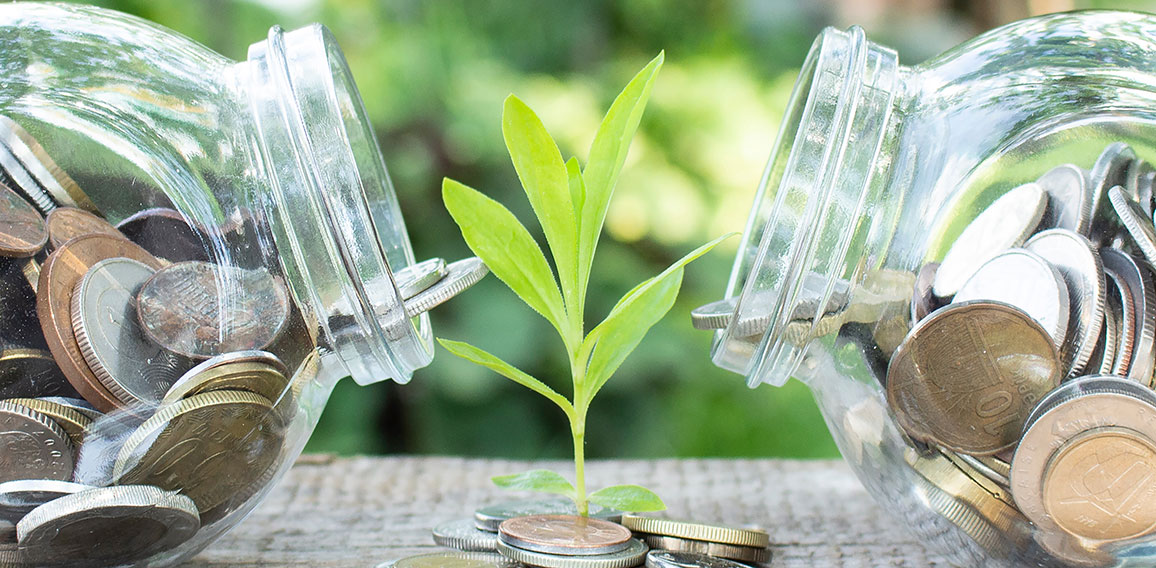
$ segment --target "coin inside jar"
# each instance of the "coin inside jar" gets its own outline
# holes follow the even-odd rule
[[[225,352],[264,348],[278,336],[288,319],[289,301],[287,289],[265,269],[252,270],[197,261],[175,263],[159,271],[141,287],[137,300],[137,312],[143,330],[151,340],[171,351],[191,358],[208,358]]]
[[[1058,270],[1067,286],[1070,307],[1069,328],[1066,338],[1060,349],[1063,366],[1062,372],[1071,377],[1081,375],[1090,360],[1102,330],[1105,301],[1105,278],[1101,258],[1087,238],[1077,233],[1063,229],[1052,229],[1035,234],[1024,244],[1024,248],[1040,256]]]
[[[1062,164],[1045,173],[1036,181],[1044,190],[1048,197],[1048,208],[1041,226],[1051,228],[1061,228],[1087,235],[1090,226],[1092,209],[1092,193],[1089,187],[1088,173],[1073,164]]]
[[[68,436],[58,425],[45,415],[20,405],[0,401],[0,481],[27,479],[67,480],[71,478],[74,465],[73,450]]]
[[[1113,374],[1124,375],[1146,385],[1151,385],[1156,357],[1156,280],[1149,265],[1115,249],[1104,249],[1101,253],[1106,271],[1109,270],[1122,298],[1121,329],[1119,344],[1122,348],[1117,351],[1119,359],[1113,367]]]
[[[58,480],[50,480],[31,479],[27,480],[16,480],[0,483],[0,520],[16,523],[30,512],[39,506],[61,497],[90,489],[88,485]]]
[[[1017,307],[1032,317],[1050,334],[1057,346],[1062,346],[1068,331],[1069,307],[1068,289],[1061,275],[1050,263],[1032,252],[1022,249],[1011,249],[994,257],[982,265],[960,288],[952,301],[957,303],[973,300],[986,300],[1002,302]]]
[[[255,393],[275,403],[280,400],[288,386],[288,379],[279,369],[262,361],[251,361],[237,360],[226,364],[210,366],[204,369],[193,368],[175,382],[164,395],[162,403],[170,404],[187,397],[205,392],[225,390],[241,390]]]
[[[5,401],[12,404],[17,404],[41,413],[50,418],[67,433],[74,447],[78,449],[82,443],[87,429],[94,420],[88,415],[66,405],[46,399],[13,398]]]
[[[616,523],[577,515],[537,515],[506,520],[499,527],[499,541],[522,549],[549,554],[558,554],[579,556],[617,553],[629,547],[632,535],[630,530]]]
[[[67,379],[85,399],[102,411],[109,412],[124,404],[97,377],[89,366],[77,342],[72,319],[72,294],[76,286],[92,266],[105,259],[120,257],[135,260],[155,269],[161,266],[147,251],[124,239],[98,234],[89,234],[72,239],[52,253],[44,263],[37,293],[37,314],[50,350]]]
[[[0,256],[21,258],[33,256],[43,248],[47,240],[48,234],[45,224],[38,211],[6,185],[0,183]]]
[[[912,438],[936,443],[949,449],[969,454],[990,455],[1014,446],[1024,423],[1036,402],[1058,383],[1060,376],[1058,353],[1050,335],[1031,317],[1014,307],[995,302],[974,301],[950,305],[934,312],[914,327],[892,357],[887,376],[887,399],[901,426]]]
[[[12,398],[42,396],[74,396],[76,391],[62,373],[51,353],[40,349],[11,348],[0,351],[0,400]]]
[[[72,238],[87,234],[103,234],[124,239],[124,235],[105,220],[87,211],[73,207],[59,207],[48,214],[45,220],[51,244],[54,249],[59,247]]]

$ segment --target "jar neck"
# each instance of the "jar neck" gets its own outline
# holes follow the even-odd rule
[[[413,263],[413,255],[398,204],[379,148],[343,55],[328,30],[318,24],[286,33],[274,26],[265,41],[251,45],[248,61],[236,64],[236,84],[251,113],[254,135],[252,140],[255,168],[266,183],[253,198],[253,206],[263,210],[283,272],[305,318],[320,331],[319,345],[339,360],[358,383],[367,384],[389,378],[406,383],[414,371],[432,360],[432,339],[427,316],[408,318],[391,273]]]
[[[807,342],[816,334],[798,334],[800,320],[814,331],[835,288],[857,279],[863,269],[881,261],[891,235],[899,200],[885,195],[894,149],[902,71],[894,51],[867,41],[860,27],[842,31],[828,28],[817,38],[801,70],[745,231],[744,240],[730,277],[727,297],[737,297],[737,308],[728,328],[717,333],[712,350],[713,361],[721,367],[747,375],[751,387],[764,382],[782,385],[798,370]],[[771,320],[761,336],[741,329],[753,319]]]

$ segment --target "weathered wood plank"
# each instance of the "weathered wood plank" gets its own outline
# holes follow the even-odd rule
[[[244,523],[199,555],[190,566],[306,566],[323,567],[374,566],[411,554],[435,550],[429,529],[444,521],[469,517],[479,505],[516,498],[491,486],[488,477],[542,466],[565,471],[565,462],[518,462],[486,459],[390,457],[330,459],[308,455],[292,469],[285,480]],[[588,472],[591,487],[627,482],[643,483],[663,496],[673,517],[738,524],[756,524],[769,530],[774,548],[773,566],[935,566],[946,565],[875,505],[844,463],[835,461],[750,460],[702,460],[606,461],[589,463]]]

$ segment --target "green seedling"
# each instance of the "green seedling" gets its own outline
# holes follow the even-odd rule
[[[569,358],[573,390],[569,400],[545,383],[480,348],[462,342],[439,339],[440,344],[455,355],[492,370],[546,397],[567,415],[573,440],[575,484],[553,471],[538,470],[492,479],[500,487],[564,495],[574,500],[580,514],[587,516],[590,502],[619,510],[641,512],[666,508],[656,493],[636,485],[615,485],[587,494],[584,470],[584,452],[587,415],[593,398],[653,326],[670,310],[680,289],[685,265],[707,252],[730,234],[702,246],[625,294],[603,321],[586,334],[583,317],[592,262],[611,196],[664,57],[661,53],[632,79],[613,103],[597,131],[584,170],[574,157],[564,162],[558,147],[536,114],[513,94],[506,99],[503,114],[503,136],[514,166],[547,241],[557,272],[557,279],[544,254],[528,230],[504,205],[452,179],[445,178],[442,189],[444,202],[469,247],[518,297],[552,324],[560,336]]]

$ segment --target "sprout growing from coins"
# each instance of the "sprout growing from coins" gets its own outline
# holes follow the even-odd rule
[[[557,280],[543,253],[527,229],[502,204],[450,178],[443,181],[443,200],[469,247],[522,300],[551,323],[561,337],[570,362],[573,398],[568,399],[545,383],[480,348],[461,342],[442,339],[438,342],[455,355],[488,368],[546,397],[567,415],[573,440],[575,484],[554,471],[536,470],[492,479],[500,487],[560,494],[574,500],[580,515],[588,515],[589,502],[619,510],[641,512],[665,509],[659,496],[638,485],[615,485],[587,494],[584,471],[584,453],[587,413],[594,397],[647,333],[671,309],[681,285],[684,265],[704,254],[726,237],[721,237],[691,252],[662,272],[626,293],[603,321],[586,334],[583,318],[587,287],[596,246],[614,187],[664,57],[661,53],[632,79],[612,104],[595,135],[584,170],[574,157],[564,162],[559,149],[536,114],[513,94],[505,100],[502,132],[512,161],[547,241],[558,275]]]

